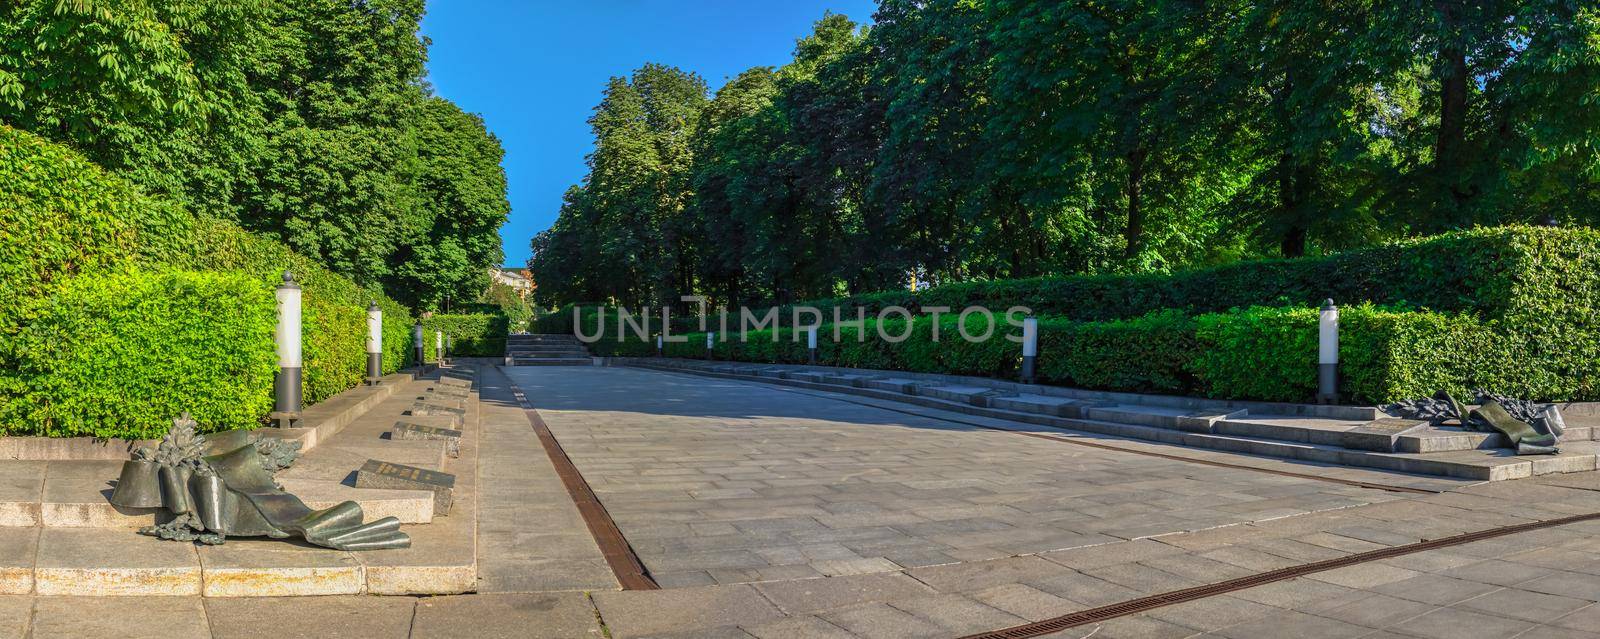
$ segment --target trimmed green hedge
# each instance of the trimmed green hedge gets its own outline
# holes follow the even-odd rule
[[[70,278],[43,304],[16,339],[14,374],[26,383],[0,418],[11,434],[151,438],[162,436],[175,416],[188,410],[207,431],[252,427],[271,407],[271,386],[277,362],[272,340],[276,317],[274,296],[251,277],[233,273],[161,272],[132,271]]]
[[[472,314],[434,314],[423,319],[425,361],[431,363],[436,361],[435,344],[435,332],[441,330],[448,336],[452,336],[450,356],[496,357],[505,354],[509,319],[504,313],[476,313]]]
[[[1301,402],[1314,401],[1317,381],[1317,309],[1255,307],[1192,317],[1171,309],[1128,320],[1085,322],[1048,318],[1040,321],[1040,355],[1038,375],[1040,382],[1101,390],[1206,396],[1214,398]],[[1460,394],[1480,386],[1533,396],[1524,342],[1506,335],[1500,322],[1486,323],[1471,316],[1360,305],[1341,309],[1342,391],[1355,402],[1374,403],[1428,395],[1441,388]],[[1014,378],[1020,362],[1020,345],[1004,338],[1019,332],[1005,323],[990,340],[973,344],[958,337],[956,318],[941,318],[941,340],[932,342],[932,319],[924,316],[911,323],[910,338],[894,344],[878,337],[878,323],[868,320],[866,341],[857,341],[854,327],[843,328],[839,342],[833,339],[831,325],[819,329],[819,365]],[[791,328],[752,332],[744,343],[717,340],[712,353],[719,360],[797,364],[807,362],[804,336],[793,341]],[[603,340],[590,346],[599,354],[624,356],[652,356],[654,343],[635,340]],[[685,342],[667,344],[668,357],[705,358],[704,333],[691,333]],[[883,322],[885,334],[900,335],[907,329],[903,319]],[[969,333],[980,334],[983,326],[969,323]],[[1576,367],[1580,362],[1546,358]]]
[[[1179,311],[1171,309],[1132,319],[1101,322],[1077,322],[1065,320],[1043,320],[1039,327],[1039,359],[1036,374],[1040,381],[1083,388],[1173,394],[1191,393],[1197,389],[1197,380],[1189,364],[1197,354],[1196,321]]]
[[[1519,366],[1493,328],[1470,316],[1392,310],[1367,305],[1340,310],[1341,391],[1361,402],[1384,402],[1429,395],[1442,388],[1459,395],[1474,387],[1514,390]],[[1313,309],[1255,308],[1232,313],[1198,316],[1196,338],[1201,346],[1189,364],[1198,379],[1197,391],[1212,397],[1304,402],[1314,399],[1317,383],[1317,311]]]
[[[177,204],[145,197],[136,185],[111,177],[73,151],[0,124],[0,241],[0,332],[0,348],[14,336],[59,281],[80,271],[93,271],[133,260],[157,262],[177,252],[190,229],[189,217]]]
[[[108,173],[73,151],[4,125],[0,130],[0,297],[0,370],[15,371],[0,380],[0,416],[0,433],[39,433],[43,427],[21,416],[34,410],[6,406],[24,397],[35,397],[26,402],[69,404],[79,401],[72,386],[53,387],[57,397],[40,399],[38,386],[47,380],[18,371],[17,338],[79,277],[90,288],[114,273],[128,269],[210,271],[245,277],[269,300],[285,268],[294,273],[304,289],[304,399],[311,404],[359,384],[365,372],[365,308],[375,299],[385,311],[385,373],[400,369],[409,349],[410,310],[393,300],[334,273],[272,239],[245,231],[232,223],[190,213],[168,201],[146,195],[125,180]],[[237,381],[252,391],[270,392],[270,376],[264,383],[254,378]],[[82,351],[73,337],[64,335],[59,353]],[[130,425],[126,431],[105,430],[107,436],[136,436],[145,427]],[[220,427],[225,422],[211,422],[193,410],[204,429]],[[254,351],[259,344],[238,344],[241,353]],[[209,400],[196,394],[188,401],[197,405]],[[212,374],[224,379],[228,372],[219,370]],[[216,417],[238,423],[232,415]]]
[[[364,288],[271,239],[244,230],[228,222],[201,217],[195,220],[195,231],[186,243],[193,251],[168,261],[195,270],[222,270],[249,274],[269,291],[282,282],[282,272],[289,269],[303,288],[303,344],[304,370],[303,393],[306,403],[315,403],[360,384],[365,376],[366,309],[371,301],[377,301],[384,314],[383,331],[384,373],[391,373],[403,368],[410,355],[412,316],[409,308],[371,289]]]
[[[1041,319],[1041,380],[1080,387],[1272,400],[1311,401],[1315,382],[1314,351],[1304,350],[1316,332],[1304,330],[1323,298],[1333,298],[1345,309],[1344,384],[1356,401],[1382,401],[1474,386],[1538,400],[1600,401],[1600,230],[1512,226],[1464,231],[1317,258],[1253,261],[1173,274],[1077,276],[952,284],[919,292],[894,291],[804,303],[820,308],[827,319],[838,306],[843,317],[855,317],[854,306],[866,309],[869,319],[889,305],[904,306],[926,323],[923,308],[985,306],[1000,314],[1015,306],[1030,307]],[[932,351],[913,345],[845,348],[839,354],[848,365],[967,374],[1007,375],[1014,357],[966,347],[953,351]],[[542,332],[572,332],[570,306],[538,318]],[[792,354],[757,355],[761,362],[795,360]],[[585,326],[592,330],[594,307],[584,307]],[[674,330],[683,331],[695,318],[682,318]],[[792,307],[783,307],[779,319],[788,323]]]

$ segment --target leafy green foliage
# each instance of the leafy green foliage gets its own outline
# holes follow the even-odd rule
[[[22,0],[0,4],[0,122],[70,146],[156,195],[271,236],[365,286],[383,285],[405,303],[436,309],[445,298],[471,299],[487,285],[485,269],[502,261],[497,231],[508,210],[501,146],[478,118],[429,93],[423,79],[426,41],[417,34],[423,0],[161,1]]]
[[[67,149],[0,125],[0,204],[0,284],[0,294],[7,302],[0,305],[0,343],[9,342],[36,304],[61,280],[78,273],[107,267],[132,259],[160,260],[175,251],[192,223],[180,206],[144,197],[137,187],[122,180],[107,179],[101,170]]]
[[[1168,309],[1132,319],[1099,322],[1041,321],[1039,328],[1039,367],[1036,374],[1041,381],[1082,388],[1172,394],[1192,392],[1198,386],[1188,364],[1199,351],[1195,320],[1178,310]]]
[[[706,294],[717,306],[766,305],[906,288],[906,283],[967,283],[980,292],[999,279],[1038,289],[1036,310],[1077,304],[1084,288],[1113,308],[1128,275],[1169,273],[1257,258],[1320,255],[1486,225],[1600,222],[1600,98],[1600,10],[1587,4],[1532,0],[1421,3],[1135,0],[1093,3],[1016,0],[881,0],[869,29],[830,13],[799,41],[788,65],[747,69],[719,88],[693,124],[644,116],[650,109],[622,78],[608,88],[596,117],[597,150],[585,182],[569,192],[560,221],[533,241],[540,303],[677,304],[679,293]],[[1087,319],[1130,318],[1167,306],[1209,311],[1281,300],[1240,289],[1207,303],[1198,292],[1170,299],[1141,285],[1130,308]],[[1282,303],[1380,298],[1294,289]],[[663,138],[688,137],[691,156],[650,153]],[[1048,291],[1070,275],[1110,275],[1101,288],[1083,280]],[[1389,299],[1454,309],[1408,291]],[[1291,287],[1338,289],[1345,283],[1292,282]],[[665,202],[675,214],[646,216]]]
[[[1340,363],[1343,393],[1360,402],[1383,402],[1429,395],[1443,388],[1459,395],[1471,388],[1503,389],[1519,365],[1515,359],[1529,355],[1518,353],[1514,341],[1504,341],[1470,316],[1388,310],[1368,305],[1340,309]],[[1302,402],[1314,399],[1317,385],[1317,310],[1301,308],[1283,309],[1258,307],[1232,313],[1204,315],[1197,318],[1198,355],[1190,363],[1203,393],[1213,397]],[[1525,396],[1547,397],[1553,389],[1517,388]]]
[[[274,295],[253,278],[233,273],[134,270],[123,272],[85,273],[66,279],[17,338],[15,368],[2,374],[26,390],[7,404],[0,418],[8,434],[140,438],[159,437],[171,425],[173,416],[188,411],[208,431],[254,427],[271,406],[272,377],[277,368],[272,338],[276,319]]]
[[[0,311],[0,370],[11,368],[21,355],[13,352],[19,336],[29,331],[40,310],[58,304],[55,298],[69,281],[88,289],[107,274],[131,268],[206,271],[254,282],[255,291],[270,300],[284,270],[292,271],[303,288],[304,399],[312,404],[360,383],[365,370],[366,307],[375,299],[384,311],[385,373],[400,369],[410,351],[410,309],[374,290],[365,288],[272,239],[204,215],[196,216],[167,199],[148,196],[138,187],[96,166],[76,153],[16,129],[0,125],[0,184],[15,186],[1,191],[0,217],[8,231],[0,234],[0,298],[11,300]],[[35,404],[67,400],[42,396],[29,375],[9,375],[0,380],[0,405],[27,395]],[[77,350],[72,333],[62,333],[53,348],[87,358],[93,351]],[[0,418],[0,431],[38,432],[26,422]],[[270,374],[264,382],[248,377],[256,392],[271,393]],[[204,428],[220,427],[194,410]],[[216,414],[234,426],[243,423],[231,414]],[[0,406],[0,414],[14,416],[22,414]],[[272,337],[269,330],[265,344],[270,350]],[[67,392],[71,387],[57,386],[54,391]],[[124,349],[144,344],[136,340]],[[203,393],[188,398],[203,401]]]
[[[383,312],[384,373],[393,373],[409,360],[411,315],[410,309],[388,297],[353,282],[268,237],[246,231],[226,221],[197,219],[197,234],[185,243],[192,251],[181,263],[189,268],[249,273],[267,290],[279,284],[284,270],[290,271],[303,288],[303,396],[306,402],[317,402],[360,384],[365,375],[366,309],[371,301],[377,301]]]
[[[891,344],[877,337],[878,320],[870,319],[865,343],[823,341],[821,363],[859,367],[1009,377],[1019,356],[1015,345],[996,338],[978,345],[950,339],[955,321],[948,312],[940,321],[942,342],[933,344],[929,307],[969,304],[999,309],[1028,305],[1040,315],[1040,380],[1085,388],[1278,401],[1311,401],[1316,387],[1316,311],[1318,299],[1329,294],[1341,302],[1341,369],[1348,398],[1358,402],[1376,402],[1477,388],[1544,400],[1600,399],[1600,377],[1592,363],[1600,360],[1600,230],[1505,226],[1450,234],[1317,258],[1247,262],[1171,275],[1083,276],[955,284],[915,293],[897,291],[814,302],[826,316],[859,303],[873,319],[881,308],[899,304],[918,314],[907,341]],[[798,363],[806,361],[804,350],[755,341],[717,347],[729,359]],[[691,335],[689,344],[668,348],[669,356],[703,357],[703,336]],[[571,308],[540,319],[548,329],[571,328]],[[585,334],[593,334],[598,306],[580,307]],[[880,326],[891,336],[906,330],[904,320],[890,318]],[[605,334],[615,339],[614,322],[608,322]],[[637,352],[635,347],[614,347],[617,352]],[[787,324],[788,309],[778,315]]]
[[[505,354],[508,329],[508,316],[500,313],[446,314],[437,313],[422,319],[424,341],[424,358],[426,362],[435,362],[437,358],[434,348],[436,332],[442,331],[444,335],[449,337],[449,356],[464,356],[497,357]]]
[[[524,331],[529,328],[529,324],[534,318],[535,314],[534,310],[527,302],[512,286],[498,282],[492,282],[481,298],[481,303],[495,309],[506,317],[509,330],[513,332]]]

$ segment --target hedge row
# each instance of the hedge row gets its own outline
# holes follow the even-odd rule
[[[1216,398],[1303,402],[1314,400],[1317,381],[1317,313],[1314,308],[1255,308],[1191,317],[1175,310],[1158,311],[1138,318],[1090,323],[1049,317],[1040,320],[1040,352],[1037,374],[1041,382],[1089,389],[1203,396]],[[1517,343],[1506,340],[1497,323],[1484,323],[1470,316],[1359,305],[1341,310],[1342,389],[1354,402],[1373,403],[1428,395],[1442,388],[1459,393],[1473,387],[1504,389],[1531,396],[1524,364],[1515,357]],[[1006,324],[987,340],[975,343],[960,338],[957,318],[940,318],[940,341],[932,341],[934,322],[926,315],[911,322],[909,332],[904,320],[867,321],[866,340],[857,340],[859,328],[843,327],[836,342],[831,324],[819,330],[818,364],[834,366],[1014,378],[1020,363],[1020,345],[1005,338],[1020,333]],[[787,328],[748,333],[745,342],[716,340],[710,357],[721,360],[795,364],[807,362],[805,339]],[[590,347],[601,355],[653,356],[655,344],[635,339],[598,341]],[[707,358],[704,333],[693,333],[665,348],[669,357]],[[976,315],[967,322],[968,334],[981,335],[987,326]],[[882,334],[910,336],[899,343],[882,340]]]
[[[364,374],[365,308],[375,299],[385,311],[385,371],[398,370],[410,346],[411,313],[405,306],[334,273],[272,239],[250,233],[228,222],[193,214],[168,201],[146,195],[125,180],[109,174],[71,150],[5,126],[0,126],[0,257],[0,349],[0,433],[38,433],[130,437],[162,432],[173,416],[187,409],[196,415],[204,431],[251,427],[265,411],[258,400],[245,401],[238,410],[200,409],[203,404],[270,393],[271,379],[237,374],[226,361],[251,361],[263,344],[241,338],[228,353],[210,352],[211,363],[160,352],[161,343],[130,341],[148,352],[122,352],[127,361],[143,362],[149,379],[184,379],[189,391],[96,396],[94,387],[63,383],[42,372],[40,356],[22,353],[25,332],[72,321],[61,318],[61,306],[70,300],[85,304],[87,316],[123,317],[110,286],[139,290],[148,308],[191,309],[214,303],[207,293],[217,288],[176,286],[185,275],[155,274],[173,270],[212,273],[252,285],[233,291],[249,304],[273,304],[273,290],[285,269],[293,272],[304,288],[304,398],[311,404],[359,384]],[[103,355],[95,349],[114,336],[90,333],[60,333],[49,356],[72,360]],[[236,324],[207,326],[219,334],[248,335],[256,325],[241,311]],[[126,366],[105,374],[104,384],[143,388]],[[48,412],[49,424],[40,424],[41,406],[83,406],[92,401],[103,402],[101,409]],[[148,282],[173,284],[166,290]],[[219,321],[193,317],[190,322]]]
[[[1041,332],[1042,349],[1060,353],[1043,367],[1070,367],[1073,373],[1049,373],[1048,381],[1089,387],[1205,394],[1259,399],[1310,398],[1306,390],[1315,379],[1299,357],[1287,357],[1288,344],[1271,332],[1307,320],[1325,297],[1353,309],[1365,303],[1418,312],[1357,310],[1350,321],[1383,323],[1377,334],[1410,335],[1411,342],[1373,343],[1372,348],[1385,352],[1382,373],[1347,365],[1350,376],[1377,376],[1360,384],[1359,398],[1391,398],[1408,393],[1432,394],[1429,385],[1459,389],[1476,385],[1506,393],[1547,400],[1600,400],[1600,281],[1600,233],[1592,229],[1512,226],[1476,229],[1315,258],[1252,261],[1172,274],[1096,275],[959,283],[919,291],[894,291],[801,303],[851,319],[860,307],[871,319],[888,306],[901,306],[921,315],[931,307],[985,306],[998,312],[1024,305],[1052,325]],[[539,332],[572,333],[573,309],[568,307],[538,318]],[[1186,379],[1197,374],[1189,361],[1237,362],[1241,367],[1232,374],[1212,367],[1205,385]],[[1218,344],[1257,345],[1248,355],[1214,351]],[[596,307],[579,308],[587,332],[593,330]],[[687,331],[696,318],[679,318],[673,330]],[[791,322],[793,307],[780,308],[779,322]],[[1463,353],[1458,341],[1471,337],[1473,353]],[[1207,342],[1189,342],[1190,335],[1217,338]],[[1191,357],[1160,357],[1167,352],[1191,353]],[[1454,354],[1447,358],[1428,349],[1444,349]]]
[[[424,359],[430,363],[436,361],[435,336],[438,330],[451,338],[450,356],[497,357],[505,353],[510,318],[504,313],[474,313],[470,314],[434,314],[423,319],[424,337]]]
[[[172,420],[171,408],[182,406],[200,423],[250,425],[272,408],[271,389],[277,362],[272,340],[276,319],[275,299],[252,278],[235,273],[155,272],[132,271],[69,279],[41,306],[15,342],[15,372],[24,382],[10,404],[11,434],[157,438]]]

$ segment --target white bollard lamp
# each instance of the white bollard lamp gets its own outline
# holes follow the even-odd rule
[[[1031,316],[1023,319],[1022,330],[1022,354],[1021,383],[1032,384],[1036,382],[1036,369],[1038,330],[1037,319]]]
[[[282,283],[275,288],[278,314],[275,336],[275,342],[279,368],[274,380],[274,411],[268,416],[280,429],[297,426],[302,407],[302,288],[294,279],[292,273],[284,271]]]
[[[1338,401],[1339,325],[1339,313],[1331,298],[1326,300],[1319,313],[1318,326],[1319,335],[1318,344],[1318,374],[1319,380],[1317,401],[1323,404],[1332,404]]]
[[[366,343],[367,365],[366,384],[371,385],[376,385],[381,382],[382,372],[382,311],[374,299],[369,304],[367,311],[367,334]]]

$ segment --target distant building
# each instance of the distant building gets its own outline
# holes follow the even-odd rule
[[[531,277],[531,273],[526,268],[504,267],[502,268],[491,268],[490,273],[493,281],[510,287],[517,292],[518,296],[525,299],[534,291],[535,285]]]

